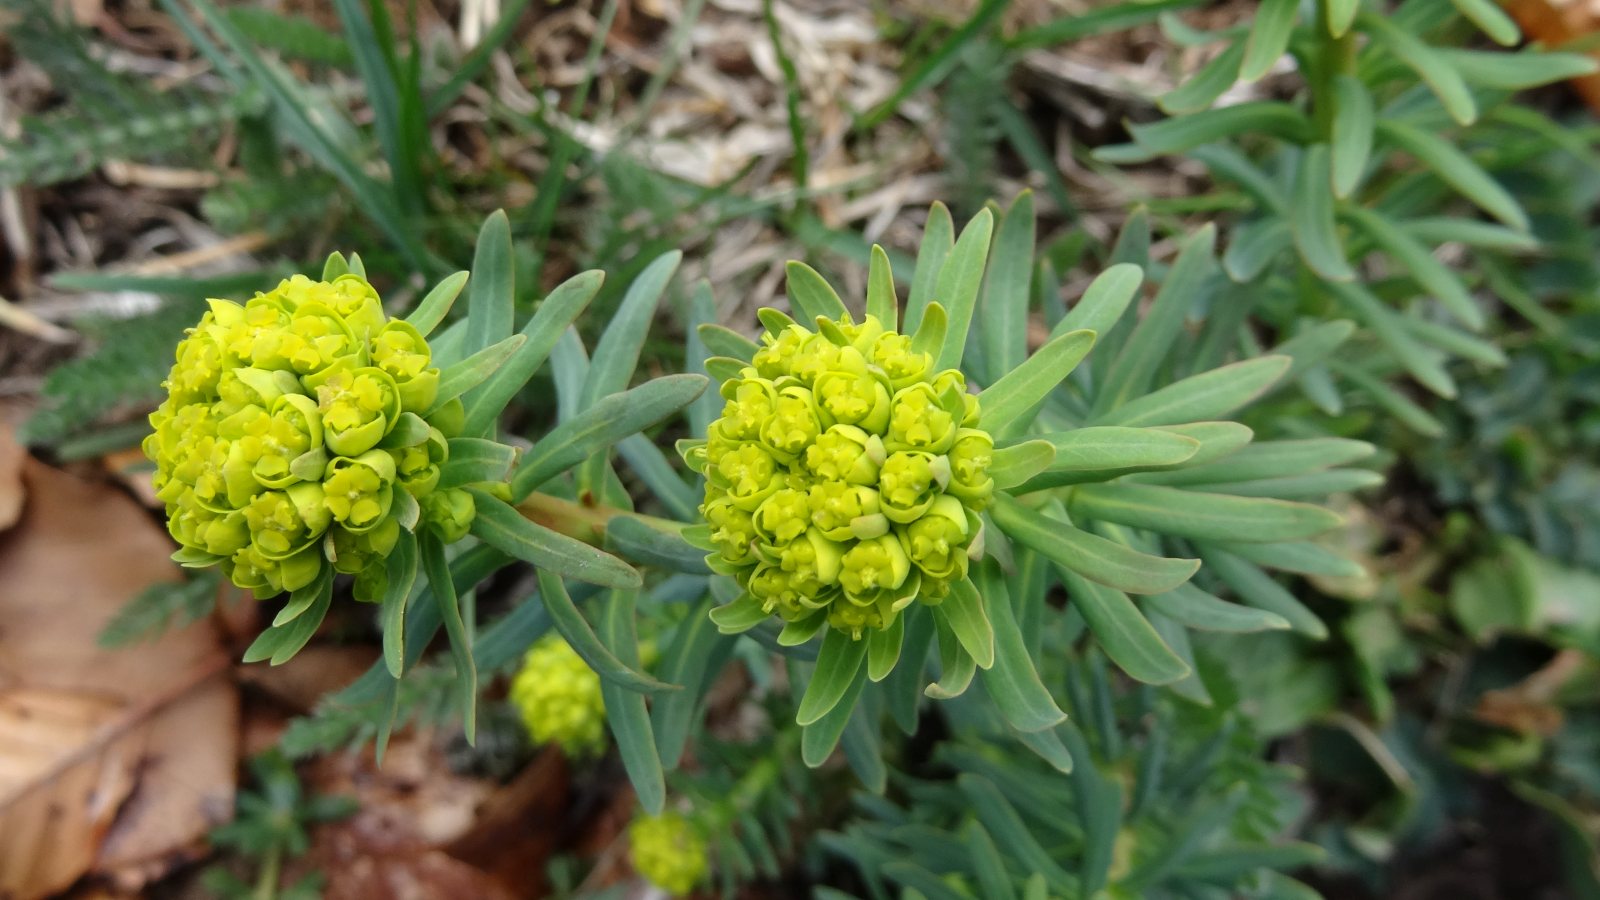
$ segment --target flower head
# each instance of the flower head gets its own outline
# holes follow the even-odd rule
[[[919,597],[932,602],[944,596],[951,581],[965,577],[982,510],[994,488],[988,472],[994,442],[975,427],[978,402],[958,370],[934,371],[932,356],[875,319],[818,320],[815,331],[772,311],[762,311],[769,330],[747,367],[722,385],[723,414],[708,430],[706,441],[687,448],[685,458],[706,475],[704,547],[713,551],[707,562],[715,571],[732,576],[765,610],[787,621],[807,620],[825,610],[829,624],[859,638],[868,630],[890,627],[901,609]]]
[[[630,858],[636,871],[650,883],[674,896],[687,895],[705,877],[708,867],[706,838],[695,824],[681,814],[669,811],[655,816],[637,817],[629,826]]]
[[[152,429],[142,448],[157,466],[152,485],[167,508],[169,533],[182,545],[185,564],[219,564],[236,584],[264,596],[308,585],[325,566],[355,575],[358,599],[380,599],[386,575],[384,563],[404,527],[413,527],[423,513],[441,536],[464,535],[473,515],[472,496],[457,490],[421,509],[404,495],[420,502],[433,495],[448,453],[448,437],[459,431],[463,411],[458,399],[433,410],[440,378],[425,337],[413,325],[386,319],[377,293],[362,277],[348,273],[326,283],[297,275],[241,304],[216,299],[179,345],[165,386],[169,396],[150,417]],[[395,430],[405,416],[429,414],[431,428]]]
[[[512,680],[509,698],[519,711],[530,736],[537,744],[554,743],[571,757],[592,756],[604,747],[605,710],[599,677],[559,635],[551,634],[538,641],[525,654],[522,665]]]

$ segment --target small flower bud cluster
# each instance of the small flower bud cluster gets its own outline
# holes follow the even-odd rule
[[[750,366],[722,385],[723,413],[710,427],[704,447],[691,451],[691,463],[702,468],[707,484],[702,513],[710,527],[711,567],[733,577],[770,612],[790,622],[808,620],[825,609],[828,624],[859,639],[866,629],[890,627],[898,613],[917,598],[936,604],[967,571],[969,555],[981,552],[979,516],[994,491],[989,469],[994,448],[992,436],[976,428],[978,404],[958,370],[933,371],[933,357],[870,315],[863,322],[819,320],[816,332],[794,323],[766,335]]]
[[[554,743],[572,758],[592,755],[603,749],[605,712],[599,677],[560,635],[551,634],[543,638],[527,651],[521,667],[511,682],[510,699],[519,711],[531,738],[538,744]]]
[[[655,816],[642,816],[634,819],[629,828],[630,858],[634,869],[650,883],[674,896],[688,895],[706,875],[708,849],[706,839],[697,826],[683,815],[669,811]]]
[[[408,322],[386,319],[378,294],[361,276],[346,274],[324,283],[297,275],[242,304],[217,299],[179,346],[166,386],[169,396],[149,418],[153,430],[142,446],[157,468],[153,485],[167,509],[169,532],[184,547],[177,556],[189,565],[220,564],[232,582],[263,597],[309,585],[327,562],[337,571],[357,575],[357,598],[380,600],[384,589],[384,559],[400,538],[400,509],[420,507],[420,517],[449,540],[463,536],[473,516],[472,496],[460,490],[435,490],[451,437],[459,431],[464,416],[457,400],[421,420],[437,397],[440,376],[425,338]]]

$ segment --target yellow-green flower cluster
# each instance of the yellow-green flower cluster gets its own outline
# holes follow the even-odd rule
[[[629,828],[630,856],[634,869],[650,883],[674,896],[689,894],[705,876],[708,868],[706,839],[697,826],[681,814],[669,811],[655,816],[635,817]]]
[[[592,755],[604,747],[605,710],[599,677],[560,635],[551,634],[538,641],[527,652],[510,688],[510,699],[518,709],[531,738],[537,743],[554,743],[571,757]]]
[[[462,418],[458,400],[423,420],[438,395],[439,375],[426,340],[411,324],[386,318],[378,293],[360,276],[346,274],[324,283],[297,275],[241,304],[217,299],[180,344],[166,386],[169,396],[149,418],[154,432],[143,442],[146,455],[157,464],[153,487],[167,508],[169,532],[183,547],[176,556],[191,565],[220,564],[233,583],[264,597],[310,584],[327,562],[338,572],[357,574],[357,597],[378,600],[384,588],[384,559],[399,539],[402,509],[413,510],[448,536],[461,534],[472,517],[472,497],[461,490],[435,491],[440,469]]]
[[[811,621],[824,611],[829,625],[860,638],[866,629],[886,628],[915,598],[937,603],[967,571],[969,556],[981,552],[980,513],[992,496],[992,437],[977,428],[978,401],[957,369],[935,370],[933,357],[870,315],[863,321],[818,319],[816,331],[791,322],[766,334],[750,365],[722,385],[723,413],[689,457],[707,478],[702,513],[710,527],[711,567],[735,578],[766,610],[790,622]]]

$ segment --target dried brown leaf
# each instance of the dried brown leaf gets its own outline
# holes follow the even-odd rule
[[[86,874],[107,876],[127,888],[159,875],[192,849],[207,830],[231,815],[238,745],[238,697],[228,676],[231,666],[212,626],[205,621],[138,647],[112,651],[97,646],[96,635],[127,599],[146,586],[175,578],[168,539],[134,502],[110,486],[82,480],[26,459],[21,472],[28,499],[15,526],[0,540],[0,740],[0,896],[25,900],[61,891]]]

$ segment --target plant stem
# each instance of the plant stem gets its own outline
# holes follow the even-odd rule
[[[1326,30],[1327,15],[1326,0],[1318,0],[1315,13],[1316,21],[1315,31],[1317,44],[1306,61],[1306,76],[1311,92],[1312,112],[1318,133],[1324,141],[1331,138],[1332,122],[1337,108],[1333,98],[1333,80],[1339,74],[1354,74],[1356,53],[1355,32],[1353,28],[1340,37],[1333,37]]]
[[[626,516],[657,530],[675,534],[682,530],[684,523],[652,516],[643,515],[604,505],[585,503],[534,492],[515,507],[527,519],[564,535],[597,546],[603,544],[607,523],[619,516]]]
[[[273,900],[277,896],[278,884],[282,860],[282,846],[274,845],[268,851],[261,868],[253,895],[253,900]]]

